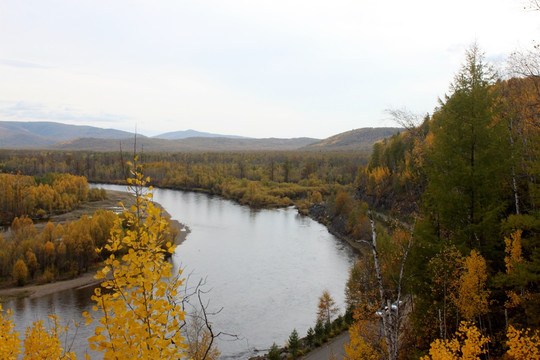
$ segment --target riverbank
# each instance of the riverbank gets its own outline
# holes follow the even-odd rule
[[[97,264],[89,271],[71,279],[59,280],[49,283],[39,284],[35,281],[21,287],[10,286],[10,283],[4,283],[5,288],[0,288],[0,303],[15,298],[20,298],[25,297],[34,298],[43,296],[70,289],[74,289],[97,285],[102,281],[94,279],[94,276],[101,265]],[[134,204],[134,198],[132,194],[128,192],[107,190],[107,199],[98,201],[84,203],[73,211],[62,214],[51,216],[48,220],[56,225],[67,221],[72,222],[77,220],[84,215],[92,215],[96,210],[100,209],[112,211],[117,213],[122,211],[121,203],[127,208]],[[171,226],[177,230],[177,235],[175,243],[179,245],[185,240],[190,231],[187,227],[176,220],[171,220]],[[46,222],[34,224],[34,226],[39,232],[46,224]],[[170,214],[166,211],[160,205],[156,203],[163,211],[163,215],[170,218]],[[4,232],[5,235],[9,236],[9,232]]]
[[[62,280],[45,284],[40,284],[28,285],[21,287],[13,287],[2,289],[0,289],[0,302],[4,302],[14,298],[30,297],[30,299],[48,295],[58,292],[70,289],[74,289],[98,285],[101,281],[94,278],[96,272],[95,270],[82,274],[75,278],[67,280]]]
[[[366,246],[349,236],[345,230],[345,220],[341,217],[337,217],[332,220],[328,214],[328,206],[321,204],[315,204],[308,209],[307,213],[301,213],[309,217],[313,220],[325,226],[328,232],[345,242],[358,254],[362,254]]]

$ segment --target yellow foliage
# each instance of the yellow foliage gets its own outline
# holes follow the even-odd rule
[[[381,355],[379,351],[378,351],[365,339],[364,335],[366,323],[359,321],[355,321],[351,326],[349,330],[350,336],[350,343],[345,345],[345,351],[349,359],[354,360],[376,360],[380,359]]]
[[[506,272],[509,276],[518,273],[518,267],[520,263],[523,263],[521,240],[522,230],[517,230],[510,235],[510,237],[505,237],[505,250],[506,254],[505,258]],[[521,289],[523,293],[519,294],[512,290],[505,291],[508,299],[505,303],[505,307],[512,308],[519,306],[528,295],[528,293],[525,289]]]
[[[22,259],[20,259],[14,264],[12,273],[14,281],[20,286],[24,285],[28,277],[28,271],[27,267],[25,263]]]
[[[71,352],[65,353],[59,338],[63,333],[67,332],[67,327],[60,327],[58,318],[52,315],[48,317],[53,321],[54,327],[48,330],[45,329],[43,325],[43,320],[39,320],[33,323],[33,325],[26,329],[24,343],[24,355],[23,360],[72,360],[76,359],[75,354]]]
[[[507,334],[508,338],[507,344],[510,349],[506,353],[516,360],[540,359],[540,335],[538,330],[535,330],[533,334],[529,335],[530,329],[524,330],[516,330],[513,326],[509,326]]]
[[[472,250],[470,255],[464,261],[464,270],[457,283],[457,294],[452,297],[453,302],[467,320],[472,320],[476,317],[487,313],[489,301],[488,303],[489,292],[486,288],[487,275],[487,271],[485,259],[475,250]]]
[[[89,339],[91,349],[104,352],[104,359],[176,359],[183,357],[186,346],[180,332],[180,328],[184,320],[184,314],[176,293],[183,281],[177,276],[172,278],[172,265],[165,260],[165,253],[174,251],[175,246],[167,243],[165,251],[163,246],[169,232],[169,223],[151,201],[151,193],[145,192],[144,187],[147,181],[139,171],[129,181],[136,196],[134,210],[123,212],[123,220],[117,219],[105,249],[113,254],[105,262],[104,268],[96,273],[96,278],[104,280],[100,288],[95,289],[95,293],[92,298],[103,315],[99,321],[100,325],[96,327],[94,336]],[[120,261],[113,256],[118,249],[125,252]],[[84,313],[88,323],[92,321],[91,315]]]
[[[390,170],[386,167],[375,167],[369,174],[369,182],[368,191],[380,197],[381,196],[387,193],[389,187],[391,182],[391,175]]]
[[[506,247],[505,250],[506,254],[505,259],[506,269],[507,275],[515,271],[518,264],[523,260],[522,256],[521,237],[522,232],[523,231],[519,230],[511,234],[510,238],[506,237],[504,239]]]
[[[376,303],[368,300],[373,298],[373,294],[364,293],[360,290],[357,298],[364,300],[359,302],[354,312],[354,322],[349,329],[350,337],[350,343],[345,345],[345,352],[351,360],[377,360],[383,358],[383,354],[387,354],[387,350],[385,342],[380,332],[380,325],[378,319],[375,315],[377,307]],[[371,291],[374,289],[367,289]]]
[[[432,343],[429,351],[429,355],[421,358],[421,360],[459,360],[459,356],[456,353],[456,348],[459,349],[459,342],[455,339],[449,341],[445,341],[438,339]]]
[[[50,315],[49,318],[53,323],[53,327],[48,330],[43,327],[43,320],[35,321],[32,326],[27,328],[25,335],[23,360],[76,360],[75,354],[71,352],[64,352],[59,337],[67,332],[67,327],[60,327],[58,317]],[[21,349],[19,335],[14,329],[15,326],[10,318],[12,314],[11,310],[8,310],[5,315],[1,314],[2,308],[0,304],[0,359],[7,360],[16,360],[21,353]]]
[[[315,204],[317,203],[321,203],[322,201],[322,196],[320,192],[318,191],[314,191],[309,193],[309,198],[311,202]]]
[[[429,355],[422,357],[421,360],[475,360],[480,359],[480,355],[486,353],[484,346],[490,341],[481,334],[477,327],[467,322],[462,322],[457,332],[455,338],[447,341],[438,339],[433,342],[429,351]],[[508,349],[507,354],[511,359],[518,360],[536,360],[540,359],[540,335],[537,329],[530,335],[531,330],[517,330],[513,326],[509,326],[507,333],[508,338],[507,343]]]
[[[429,351],[429,355],[422,357],[421,360],[479,360],[481,354],[485,353],[484,345],[488,343],[490,340],[482,335],[476,326],[468,322],[461,322],[455,338],[450,340],[436,340],[432,343]]]
[[[328,290],[325,289],[319,299],[317,317],[317,321],[324,323],[330,323],[335,315],[339,312],[339,308],[336,304],[334,300],[331,296]]]
[[[10,318],[11,318],[12,314],[12,310],[7,310],[4,316],[2,312],[2,307],[0,303],[0,358],[7,360],[16,360],[20,352],[20,341],[18,338],[18,333],[14,329],[15,326]]]

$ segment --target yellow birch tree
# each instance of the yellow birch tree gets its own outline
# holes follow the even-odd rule
[[[486,288],[487,272],[486,261],[476,250],[472,250],[470,255],[464,261],[464,270],[457,283],[457,294],[452,296],[452,300],[466,320],[470,321],[488,312],[489,299],[489,292]]]
[[[65,351],[60,340],[61,335],[66,333],[68,328],[60,326],[60,318],[50,314],[49,319],[52,321],[53,325],[50,329],[46,329],[43,324],[43,320],[39,320],[33,323],[32,327],[28,327],[25,333],[24,346],[24,355],[23,360],[75,360],[76,356],[73,352]]]
[[[422,357],[421,360],[479,360],[481,354],[485,353],[484,345],[488,343],[490,340],[482,335],[476,326],[468,322],[461,322],[455,338],[448,340],[444,340],[438,339],[433,342],[429,351],[429,355]]]
[[[533,359],[540,359],[540,334],[538,330],[536,330],[530,334],[531,330],[530,329],[524,330],[516,330],[513,326],[509,326],[507,334],[508,339],[507,344],[509,348],[507,353],[511,358],[516,360]]]
[[[178,359],[185,355],[186,346],[180,331],[184,324],[184,314],[177,291],[184,281],[180,278],[181,270],[176,276],[172,277],[172,266],[165,258],[166,253],[174,253],[175,246],[170,243],[164,244],[169,230],[169,222],[161,215],[161,211],[151,201],[152,194],[144,188],[149,179],[143,177],[140,167],[134,166],[133,178],[128,179],[131,189],[135,194],[135,204],[129,211],[124,210],[123,215],[116,220],[110,239],[104,248],[111,254],[105,262],[105,267],[96,274],[96,278],[104,280],[101,287],[96,289],[92,298],[96,303],[94,311],[98,310],[103,314],[99,320],[100,325],[96,327],[94,336],[89,339],[91,349],[104,352],[104,359]],[[84,313],[88,324],[92,321],[91,314]],[[118,260],[115,255],[121,252],[125,254]]]
[[[11,321],[12,312],[9,308],[4,314],[0,303],[0,358],[7,360],[16,360],[20,352],[20,342],[18,338],[18,334],[15,330],[15,324]]]

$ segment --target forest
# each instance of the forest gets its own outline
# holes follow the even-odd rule
[[[0,151],[0,207],[4,221],[13,221],[14,232],[24,229],[13,245],[1,246],[11,263],[1,273],[15,272],[15,257],[26,259],[27,268],[33,255],[44,268],[31,268],[44,274],[53,264],[55,271],[79,271],[86,266],[75,256],[73,263],[62,260],[62,243],[66,254],[75,223],[60,230],[47,225],[48,234],[35,235],[26,216],[37,218],[69,208],[90,196],[84,191],[86,181],[146,185],[206,192],[256,207],[296,206],[301,213],[311,216],[354,244],[360,252],[346,287],[347,304],[354,320],[349,330],[352,339],[345,349],[350,359],[539,359],[540,299],[538,284],[540,273],[540,94],[539,49],[513,55],[510,75],[502,78],[485,60],[479,47],[473,44],[443,99],[433,113],[418,117],[405,110],[391,111],[404,131],[374,145],[372,153],[337,152],[333,153],[271,152],[146,153],[139,151],[137,166],[129,162],[124,152]],[[100,274],[103,278],[112,270],[131,287],[135,278],[113,257],[118,248],[126,248],[125,262],[134,261],[133,253],[146,249],[160,258],[169,247],[146,242],[155,236],[162,240],[161,219],[144,195],[136,207],[148,212],[147,217],[128,212],[122,219],[104,218],[111,235],[106,239],[101,234],[91,241],[106,250],[106,263]],[[91,340],[106,354],[118,354],[120,335],[102,327]],[[167,326],[162,339],[151,344],[168,356],[178,335]],[[99,291],[95,295],[106,315],[120,304]],[[165,301],[163,326],[182,312]],[[154,337],[147,330],[139,329],[133,348]],[[160,295],[176,294],[173,288],[159,288]],[[46,254],[51,243],[55,250],[54,260]],[[113,291],[122,291],[118,284],[106,282]],[[144,346],[139,354],[151,355]],[[72,240],[84,248],[82,240]],[[117,312],[126,315],[125,307]],[[106,215],[95,214],[93,220]],[[139,270],[147,274],[144,264]]]
[[[55,213],[67,212],[74,209],[82,203],[88,200],[98,200],[105,195],[98,190],[89,190],[86,178],[68,174],[48,173],[37,176],[24,176],[19,173],[15,174],[0,173],[0,225],[10,224],[16,217],[27,216],[36,219],[45,218]]]

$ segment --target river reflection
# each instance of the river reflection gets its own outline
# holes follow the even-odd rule
[[[219,340],[218,345],[224,359],[245,359],[256,354],[255,349],[268,349],[273,342],[284,344],[295,327],[302,337],[316,319],[318,297],[327,288],[343,310],[345,284],[354,255],[348,247],[328,232],[325,227],[299,214],[293,209],[254,210],[217,197],[209,196],[205,194],[162,189],[155,189],[154,200],[159,203],[171,214],[172,218],[188,226],[191,231],[185,242],[178,247],[172,259],[175,268],[184,268],[184,276],[190,275],[190,281],[194,284],[201,278],[206,278],[208,293],[205,298],[210,301],[210,310],[224,309],[212,318],[214,330],[235,334],[242,340],[233,341]],[[14,309],[14,318],[17,324],[27,324],[53,310],[64,319],[81,319],[81,312],[91,309],[90,297],[92,288],[63,292],[36,299],[23,299],[10,302],[6,306]],[[86,339],[93,330],[82,327],[78,331],[75,347],[78,353],[84,353]],[[104,185],[106,189],[119,190],[124,188],[118,186]]]

